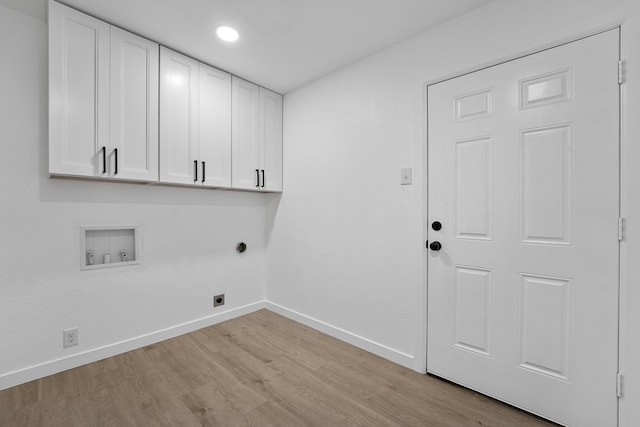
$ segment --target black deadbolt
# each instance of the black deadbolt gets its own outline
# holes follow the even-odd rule
[[[434,221],[432,224],[432,229],[436,231],[437,231],[441,230],[442,226],[441,222],[438,221]]]
[[[430,242],[429,248],[434,251],[438,251],[441,250],[442,246],[440,242],[436,241],[435,241],[431,243]]]
[[[241,242],[237,244],[236,249],[238,253],[242,253],[246,251],[247,247],[247,245],[243,242]]]

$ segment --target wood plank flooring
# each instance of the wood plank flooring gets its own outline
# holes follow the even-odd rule
[[[489,398],[429,376],[414,372],[266,310],[257,312],[185,335],[0,392],[0,426],[267,426],[548,426],[552,424]]]

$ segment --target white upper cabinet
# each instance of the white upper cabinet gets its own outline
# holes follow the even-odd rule
[[[138,181],[274,192],[282,191],[282,96],[140,37],[54,1],[49,0],[49,173],[53,175],[86,177],[102,179]]]
[[[233,169],[232,188],[262,191],[282,191],[282,96],[241,79],[234,77],[232,89],[232,101]]]
[[[112,158],[110,163],[110,175],[123,179],[153,181],[158,181],[158,58],[159,54],[158,45],[154,43],[115,27],[111,27],[110,102],[110,146]]]
[[[260,116],[259,125],[260,133],[259,137],[261,149],[260,156],[264,170],[264,174],[261,185],[264,190],[276,192],[283,190],[283,180],[282,176],[283,164],[282,165],[283,148],[282,144],[283,134],[282,126],[283,120],[283,113],[282,96],[266,89],[260,87]]]
[[[260,189],[260,150],[258,138],[259,120],[259,86],[238,78],[234,76],[232,80],[232,158],[233,162],[232,169],[232,188],[255,190]]]
[[[197,166],[198,83],[198,62],[162,46],[160,58],[160,182],[182,184],[193,184],[197,182]]]
[[[49,123],[49,170],[50,174],[129,180],[158,181],[157,127],[158,105],[157,93],[158,45],[55,2],[49,1],[49,86],[50,90]]]
[[[231,183],[231,75],[166,48],[162,47],[161,52],[160,102],[161,106],[160,131],[160,181],[166,183],[197,185],[209,187],[230,187]]]
[[[202,169],[202,186],[231,187],[231,75],[217,69],[201,63],[199,67],[199,118],[198,127],[199,149],[199,159]]]
[[[109,61],[110,25],[55,2],[49,2],[49,11],[49,173],[56,174],[86,176],[101,176],[106,170],[106,147],[109,143]]]

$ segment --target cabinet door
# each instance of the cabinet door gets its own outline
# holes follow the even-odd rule
[[[233,188],[255,190],[260,189],[260,182],[258,172],[261,168],[258,131],[259,121],[259,87],[241,79],[233,77],[232,82],[232,182]]]
[[[199,136],[198,159],[201,170],[199,178],[201,185],[213,187],[231,187],[231,75],[227,73],[201,63],[199,67]]]
[[[158,61],[159,49],[157,44],[112,26],[111,31],[111,61],[110,65],[111,95],[110,130],[109,175],[114,178],[131,180],[158,181]]]
[[[190,58],[165,48],[161,46],[160,59],[160,181],[165,183],[192,184],[197,183],[198,165],[197,141],[198,135],[198,62]]]
[[[84,176],[106,176],[106,160],[103,155],[107,150],[109,135],[109,44],[110,25],[52,1],[49,1],[49,172],[53,174]]]
[[[260,156],[264,171],[263,181],[260,186],[267,191],[282,191],[282,122],[283,118],[282,113],[282,96],[266,89],[260,87],[260,133],[259,137],[260,141]]]

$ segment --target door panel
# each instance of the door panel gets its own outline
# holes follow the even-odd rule
[[[521,315],[519,336],[520,350],[520,366],[527,369],[565,380],[569,380],[571,329],[569,328],[570,290],[571,281],[567,279],[521,274],[520,279],[520,311]]]
[[[572,148],[571,123],[557,126],[547,127],[523,131],[520,135],[521,153],[521,191],[523,203],[521,208],[522,242],[540,244],[571,244],[571,213],[572,203],[571,190],[573,173],[572,169],[573,157]]]
[[[455,270],[455,294],[454,345],[459,348],[490,357],[491,314],[492,308],[491,300],[492,282],[492,271],[486,269],[457,266]]]
[[[428,87],[429,224],[438,220],[444,225],[440,231],[429,230],[429,240],[442,242],[442,250],[428,252],[428,371],[564,424],[584,426],[616,425],[617,413],[616,391],[618,315],[619,117],[619,90],[617,80],[619,30],[613,30]]]
[[[463,239],[479,239],[490,240],[492,224],[492,162],[492,137],[483,137],[476,139],[456,141],[455,166],[455,214],[456,238]]]

